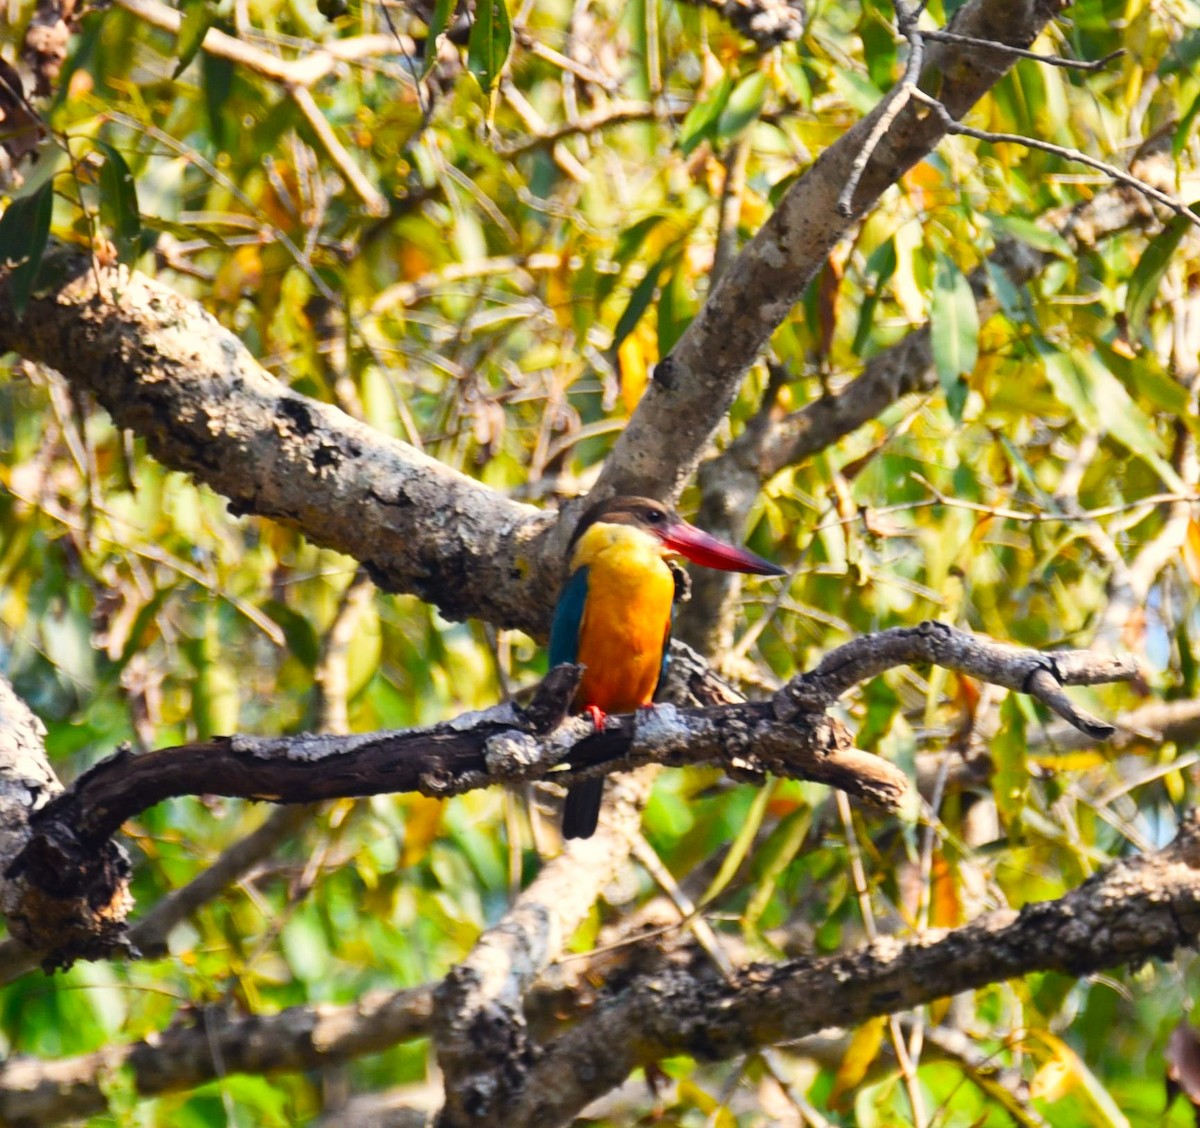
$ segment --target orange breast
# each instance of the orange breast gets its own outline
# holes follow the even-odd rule
[[[651,702],[660,675],[664,643],[669,629],[674,592],[674,578],[661,556],[612,551],[599,554],[590,564],[588,593],[581,625],[577,660],[586,667],[576,701],[578,706],[595,705],[606,712],[629,712]]]

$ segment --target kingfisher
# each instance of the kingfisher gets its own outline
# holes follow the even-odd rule
[[[585,512],[575,529],[568,550],[568,577],[560,594],[552,624],[549,651],[550,666],[577,662],[585,667],[574,703],[576,711],[589,713],[597,730],[603,729],[606,713],[627,713],[651,704],[667,665],[676,582],[666,558],[676,553],[699,565],[723,570],[772,576],[786,575],[785,570],[745,549],[730,545],[691,525],[663,503],[645,497],[619,496],[596,503]],[[605,780],[601,776],[570,786],[563,808],[563,838],[588,838],[596,830]]]

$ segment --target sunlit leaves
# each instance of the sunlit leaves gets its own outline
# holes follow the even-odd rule
[[[934,359],[938,377],[946,395],[948,409],[953,417],[960,418],[965,401],[967,388],[963,378],[973,372],[978,355],[979,323],[974,297],[969,282],[949,256],[939,255],[937,261],[930,310],[930,325]]]
[[[105,159],[101,171],[101,215],[112,235],[119,261],[130,265],[139,255],[142,230],[136,187],[133,176],[125,160],[118,150],[106,142],[97,139],[94,143]]]
[[[1000,729],[992,741],[992,753],[995,765],[992,790],[1001,823],[1015,843],[1020,837],[1021,816],[1026,804],[1030,782],[1026,759],[1027,753],[1026,727],[1027,717],[1022,701],[1016,694],[1007,697],[1000,709]]]
[[[182,17],[176,45],[177,61],[173,77],[178,78],[187,68],[199,52],[205,36],[212,25],[215,13],[208,0],[186,0],[182,6]]]
[[[427,76],[436,64],[438,57],[438,42],[445,31],[457,7],[457,0],[435,0],[433,11],[430,17],[425,44],[424,62],[422,69],[423,76]]]
[[[652,4],[522,7],[493,3],[387,7],[416,53],[349,61],[309,89],[340,146],[391,202],[386,220],[369,219],[284,88],[201,47],[212,7],[188,0],[176,39],[116,9],[87,16],[51,125],[70,134],[75,162],[54,170],[53,233],[132,261],[154,241],[154,270],[237,332],[278,378],[512,496],[550,506],[585,491],[664,352],[676,343],[708,292],[720,222],[735,249],[753,236],[788,190],[895,80],[904,54],[889,4],[812,7],[803,42],[757,53],[710,6]],[[956,137],[907,174],[835,249],[836,262],[771,340],[770,366],[752,366],[712,454],[757,427],[771,451],[852,403],[864,371],[889,388],[871,421],[773,474],[753,514],[755,548],[796,568],[780,598],[752,584],[731,618],[740,647],[731,666],[763,693],[857,633],[942,618],[1021,644],[1140,646],[1148,700],[1119,687],[1068,690],[1103,715],[1196,691],[1200,534],[1145,498],[1176,487],[1196,423],[1189,390],[1196,263],[1190,237],[1144,208],[1103,229],[1124,192],[1050,154]],[[65,775],[128,738],[153,747],[235,727],[271,733],[314,727],[332,690],[353,730],[437,721],[529,686],[545,660],[533,639],[444,621],[414,598],[375,594],[346,624],[346,589],[356,565],[267,520],[235,517],[35,372],[13,368],[0,390],[0,660],[44,714]],[[382,798],[318,813],[249,880],[195,913],[167,959],[113,970],[129,1019],[117,1032],[89,983],[48,981],[5,1011],[4,1034],[24,1052],[82,1051],[166,1028],[185,1006],[229,998],[252,1012],[433,980],[510,904],[513,872],[526,882],[541,863],[496,794],[444,801]],[[919,667],[884,672],[839,703],[858,745],[920,777],[925,803],[945,771],[938,809],[860,820],[867,898],[880,929],[901,936],[1061,891],[1103,860],[1164,836],[1191,793],[1190,747],[1063,750],[1055,724],[1019,694],[967,693],[956,679]],[[665,772],[644,819],[645,833],[691,898],[712,891],[704,922],[740,957],[813,956],[859,945],[866,928],[826,788],[779,780],[757,792],[707,773]],[[1007,985],[929,1011],[927,1029],[960,1022],[981,1056],[1037,1084],[1041,1113],[1023,1097],[994,1108],[962,1067],[921,1055],[917,1076],[935,1121],[1102,1124],[1103,1102],[1065,1053],[1013,1030],[1058,1029],[1134,1123],[1158,1123],[1163,1101],[1155,1057],[1178,1018],[1177,987],[1076,982]],[[1183,183],[1196,162],[1195,30],[1149,6],[1082,1],[1035,49],[1091,59],[1124,44],[1130,52],[1095,75],[1022,61],[968,119],[989,129],[1043,135],[1139,170],[1155,133],[1172,140]],[[243,804],[176,801],[146,813],[134,829],[141,906],[181,887],[262,817]],[[283,1077],[169,1098],[129,1113],[176,1124],[305,1122],[318,1114],[313,1082]],[[841,1057],[788,1080],[818,1108],[835,1089],[863,1125],[904,1122],[911,1114],[876,1025]],[[778,1087],[757,1061],[739,1078],[681,1058],[669,1117],[725,1124],[770,1115],[748,1101]],[[351,4],[332,25],[307,8],[249,6],[256,42],[282,60],[316,58],[327,41],[380,33],[379,10]],[[27,303],[53,202],[40,167],[0,224],[14,304]],[[396,1049],[348,1070],[356,1089],[426,1081],[425,1046]],[[1123,572],[1147,546],[1169,565],[1126,623],[1108,619]],[[573,941],[577,949],[660,893],[640,871]],[[133,1096],[111,1086],[122,1116]],[[1037,266],[1014,282],[1010,261]]]
[[[1164,229],[1149,242],[1130,278],[1125,310],[1130,332],[1135,339],[1142,334],[1151,305],[1158,291],[1171,260],[1183,237],[1192,227],[1192,222],[1186,216],[1176,216]]]
[[[24,312],[48,241],[53,204],[52,184],[48,181],[31,195],[13,200],[0,218],[0,262],[12,268],[9,280],[9,292],[14,309],[18,315]]]
[[[490,93],[498,82],[512,46],[512,30],[506,0],[483,0],[476,7],[468,42],[468,68],[485,93]]]

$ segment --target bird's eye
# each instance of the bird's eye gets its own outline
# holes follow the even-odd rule
[[[652,509],[647,509],[645,512],[645,519],[651,524],[658,524],[662,522],[664,517],[663,513],[660,511]]]

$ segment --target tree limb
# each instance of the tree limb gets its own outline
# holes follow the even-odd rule
[[[633,982],[578,1026],[550,1044],[530,1073],[523,1098],[505,1124],[550,1126],[568,1123],[589,1101],[621,1083],[634,1067],[683,1053],[708,1062],[793,1040],[832,1025],[854,1026],[875,1015],[889,1014],[1034,971],[1056,970],[1075,977],[1117,965],[1170,957],[1179,946],[1194,946],[1200,936],[1200,822],[1194,812],[1187,816],[1174,843],[1159,852],[1113,863],[1061,899],[993,913],[955,930],[932,930],[907,942],[885,936],[852,952],[820,960],[801,959],[775,965],[750,964],[728,978],[669,968]]]
[[[933,391],[938,385],[929,326],[927,322],[869,359],[859,374],[839,388],[783,416],[770,399],[726,449],[701,465],[699,475],[702,491],[699,524],[715,534],[734,541],[744,537],[746,521],[763,482],[786,468],[807,460],[874,419],[905,395]],[[1118,184],[1074,208],[1057,208],[1039,218],[1039,225],[1062,236],[1077,254],[1132,226],[1159,227],[1156,214],[1142,194]],[[727,649],[741,578],[735,574],[697,569],[693,576],[693,599],[680,615],[679,636],[708,654]],[[1002,270],[1015,289],[1024,288],[1057,257],[1053,252],[1036,248],[1015,238],[1001,238],[985,262],[968,274],[981,325],[1000,308],[990,276],[992,269]],[[1144,156],[1135,166],[1140,179],[1164,186],[1173,184],[1174,166],[1166,153],[1159,151]]]
[[[1175,842],[1161,851],[1113,863],[1061,899],[993,913],[954,930],[933,930],[905,942],[889,936],[837,957],[741,966],[728,979],[697,968],[689,959],[653,960],[651,969],[612,986],[577,1026],[543,1048],[531,1070],[523,1068],[524,1094],[505,1125],[565,1123],[596,1096],[619,1084],[635,1066],[682,1052],[706,1060],[726,1058],[765,1045],[790,1042],[830,1026],[853,1026],[873,1015],[892,1013],[959,992],[1037,971],[1058,970],[1074,976],[1169,955],[1179,946],[1194,946],[1200,938],[1200,825],[1194,812],[1185,817]],[[429,1033],[433,1019],[433,988],[426,986],[388,994],[372,994],[349,1006],[304,1006],[236,1021],[207,1010],[150,1040],[51,1062],[17,1055],[0,1064],[0,1121],[24,1128],[87,1115],[107,1106],[102,1084],[115,1068],[130,1065],[138,1092],[150,1094],[191,1087],[214,1078],[218,1059],[228,1073],[308,1069],[376,1051]]]
[[[433,1007],[433,989],[424,986],[397,992],[372,992],[350,1006],[297,1006],[271,1016],[234,1019],[216,1007],[189,1012],[184,1020],[149,1039],[125,1045],[115,1045],[78,1057],[47,1061],[29,1057],[10,1057],[0,1068],[0,1122],[13,1128],[29,1128],[90,1115],[108,1108],[107,1084],[115,1069],[129,1068],[138,1091],[146,1095],[198,1086],[218,1076],[218,1062],[226,1071],[256,1073],[307,1070],[371,1053],[428,1033]]]
[[[229,499],[233,513],[265,516],[300,529],[311,541],[353,555],[383,590],[415,593],[453,619],[471,616],[540,633],[549,619],[565,544],[560,534],[548,535],[550,516],[516,502],[329,406],[291,391],[263,369],[239,340],[201,307],[144,275],[100,266],[78,252],[63,251],[44,264],[40,292],[19,319],[0,288],[0,347],[54,367],[74,387],[94,394],[118,424],[145,438],[150,452],[167,467],[187,472]]]
[[[767,774],[823,782],[885,809],[897,809],[909,783],[889,762],[855,749],[845,725],[825,712],[847,689],[896,665],[930,661],[1033,696],[1095,739],[1113,730],[1072,703],[1060,687],[1128,679],[1138,671],[1134,660],[1082,651],[1043,652],[1008,646],[936,622],[861,637],[829,653],[815,669],[794,679],[770,700],[691,709],[664,704],[610,721],[600,733],[584,718],[565,719],[581,673],[580,666],[557,666],[525,709],[502,705],[424,729],[356,735],[307,735],[293,738],[225,737],[138,755],[123,750],[102,761],[29,818],[29,837],[4,871],[9,883],[45,901],[49,921],[90,888],[112,888],[108,842],[126,819],[171,796],[204,793],[284,803],[308,803],[331,798],[412,791],[442,797],[494,784],[549,778],[578,780],[643,766],[715,762],[734,778],[761,783]],[[105,953],[76,938],[80,951],[53,941],[53,931],[38,931],[33,947],[56,947],[56,960]],[[103,943],[108,949],[122,939],[122,913],[104,921]],[[36,913],[28,927],[43,927]]]
[[[76,958],[101,958],[126,947],[123,921],[133,902],[128,889],[131,870],[127,854],[116,844],[107,840],[92,853],[88,884],[62,896],[9,872],[14,859],[27,847],[30,837],[30,817],[63,791],[45,756],[44,728],[4,678],[0,677],[0,909],[13,936],[27,946],[47,953],[43,965],[50,969]]]
[[[674,497],[691,475],[735,397],[744,375],[855,218],[863,214],[906,170],[928,155],[948,132],[943,118],[911,99],[879,139],[844,214],[838,200],[859,155],[880,119],[892,111],[887,97],[826,150],[786,194],[767,222],[735,259],[668,356],[661,361],[630,422],[618,438],[596,485],[600,496],[619,492]],[[925,75],[936,76],[940,102],[957,120],[1010,68],[1014,60],[1010,52],[951,43],[932,43],[927,52]],[[1015,5],[994,0],[972,0],[957,11],[952,22],[954,33],[1007,46],[1028,47],[1064,5],[1060,0],[1025,0]]]
[[[8,867],[7,876],[41,891],[51,900],[75,897],[95,882],[98,852],[126,819],[169,796],[210,794],[287,803],[307,803],[329,798],[412,791],[441,797],[493,784],[545,778],[566,769],[585,777],[651,764],[677,765],[715,760],[736,776],[761,781],[766,772],[824,781],[891,810],[897,806],[908,785],[904,775],[885,761],[854,749],[843,725],[818,711],[779,720],[770,703],[745,703],[706,709],[681,709],[665,704],[637,715],[611,719],[604,732],[595,733],[586,718],[563,720],[582,668],[563,665],[546,679],[532,705],[520,711],[507,704],[424,729],[343,737],[310,735],[294,738],[227,737],[136,755],[123,750],[97,764],[70,788],[30,817],[30,838]]]

